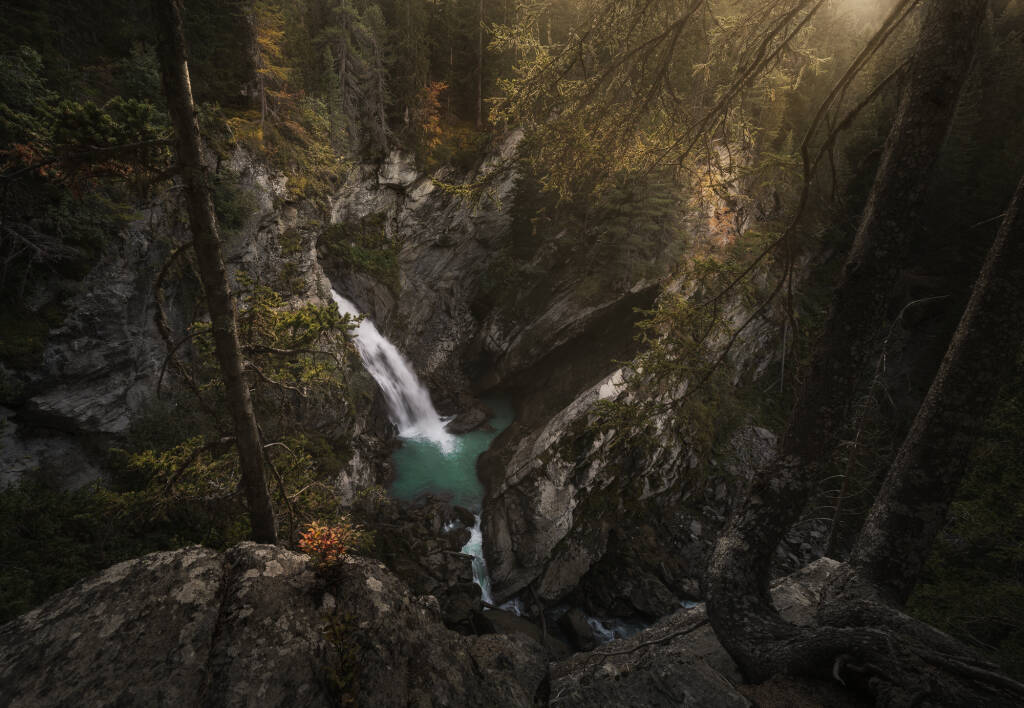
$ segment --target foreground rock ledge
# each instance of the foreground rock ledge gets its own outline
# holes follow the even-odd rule
[[[222,554],[200,547],[153,554],[119,564],[51,598],[42,606],[0,628],[0,706],[336,706],[346,698],[359,705],[531,706],[548,670],[543,650],[529,639],[507,636],[464,637],[443,627],[436,599],[415,596],[380,564],[366,559],[348,558],[338,581],[329,591],[308,568],[307,557],[277,547],[244,543]]]
[[[743,679],[706,621],[703,605],[668,616],[642,633],[554,663],[536,641],[520,635],[464,636],[444,628],[434,596],[416,596],[379,562],[349,557],[338,580],[328,588],[308,567],[308,557],[276,547],[243,542],[223,554],[200,547],[153,554],[117,565],[55,596],[38,609],[0,627],[0,706],[16,708],[62,706],[270,706],[438,706],[467,707],[562,706],[737,708],[754,704],[769,706],[822,705],[841,707],[855,705],[831,687],[789,681],[736,689]],[[798,624],[811,621],[822,585],[836,562],[823,558],[772,586],[774,600],[786,618]]]

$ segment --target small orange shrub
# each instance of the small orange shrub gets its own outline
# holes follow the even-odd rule
[[[348,518],[344,517],[337,524],[329,525],[316,521],[312,522],[301,536],[298,545],[301,550],[309,555],[314,566],[324,568],[336,565],[350,551],[360,546],[364,538],[364,533],[361,527],[352,523]]]

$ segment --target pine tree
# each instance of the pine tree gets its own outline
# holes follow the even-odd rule
[[[164,91],[177,140],[177,157],[183,183],[197,264],[209,311],[216,354],[224,382],[227,404],[234,424],[243,488],[247,499],[254,541],[276,544],[277,530],[263,465],[263,449],[247,382],[244,378],[235,305],[225,270],[207,170],[202,163],[199,127],[191,92],[182,25],[180,0],[151,0],[159,39],[158,48]]]
[[[269,116],[279,117],[280,104],[295,97],[286,90],[292,72],[291,68],[285,65],[283,46],[285,20],[283,10],[272,0],[255,0],[248,16],[253,35],[253,57],[255,68],[257,98],[260,108],[260,127],[262,131]]]

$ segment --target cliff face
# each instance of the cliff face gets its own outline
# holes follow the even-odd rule
[[[536,425],[612,370],[616,356],[626,356],[633,340],[632,325],[638,318],[633,308],[650,307],[658,290],[656,281],[640,279],[605,292],[589,293],[577,273],[562,280],[554,273],[565,266],[551,249],[542,249],[513,264],[503,260],[516,210],[530,214],[535,205],[519,203],[520,174],[512,162],[522,133],[512,132],[469,175],[459,175],[443,168],[430,176],[418,171],[412,157],[395,151],[382,165],[366,165],[352,171],[332,202],[332,222],[353,227],[369,221],[396,248],[394,277],[388,283],[333,256],[329,244],[321,243],[318,254],[336,288],[373,318],[378,327],[411,359],[442,412],[457,414],[475,406],[474,395],[487,391],[511,392],[519,405],[519,421]],[[507,276],[511,267],[532,274],[497,303],[485,297],[495,280]],[[486,183],[475,198],[466,194],[467,186]]]
[[[354,169],[332,204],[332,220],[354,234],[367,223],[394,248],[394,272],[387,282],[333,255],[332,244],[321,242],[318,253],[337,289],[355,301],[411,359],[443,413],[466,414],[478,406],[475,395],[497,391],[514,399],[517,419],[481,459],[480,472],[487,488],[483,519],[485,549],[498,597],[504,600],[531,585],[542,602],[558,602],[580,588],[574,599],[597,613],[642,614],[654,619],[677,607],[680,599],[698,599],[704,553],[728,511],[728,501],[751,465],[769,453],[774,438],[768,430],[744,428],[713,459],[695,443],[693,425],[672,413],[686,389],[670,391],[620,365],[637,352],[634,324],[665,288],[671,259],[656,253],[647,272],[663,276],[598,288],[583,240],[563,230],[510,258],[507,243],[521,237],[521,224],[551,218],[538,211],[516,170],[508,168],[521,135],[512,133],[474,173],[461,177],[442,170],[432,176],[418,172],[412,157],[395,152],[381,165]],[[657,431],[656,442],[643,448],[630,442],[640,430],[592,431],[597,402],[628,404],[654,399],[666,410],[647,423]],[[727,365],[734,382],[755,380],[774,359],[774,328],[768,320],[758,320],[739,341]],[[689,242],[710,249],[726,247],[752,219],[723,219],[717,211],[678,214]],[[514,271],[517,287],[491,292],[496,271]],[[490,180],[476,202],[459,190],[479,179]],[[674,281],[667,286],[679,290],[697,286]],[[613,571],[606,558],[626,564]],[[455,182],[456,189],[443,189],[437,182]],[[745,313],[737,306],[732,316],[741,320]]]
[[[654,446],[618,445],[613,436],[629,439],[635,431],[593,431],[594,405],[600,401],[626,403],[655,398],[670,409],[681,392],[661,390],[618,364],[637,352],[634,324],[663,288],[657,277],[639,277],[604,288],[595,280],[573,234],[561,231],[508,264],[506,242],[513,237],[514,221],[531,222],[536,206],[520,196],[520,176],[510,165],[521,136],[513,132],[470,175],[420,173],[409,156],[394,152],[383,164],[353,167],[326,209],[289,199],[284,178],[237,150],[219,169],[238,188],[242,215],[223,229],[228,270],[288,294],[288,304],[327,303],[332,285],[366,312],[412,361],[443,413],[463,415],[467,427],[484,419],[476,395],[494,392],[511,397],[518,416],[481,463],[488,492],[484,512],[485,548],[499,596],[508,597],[531,584],[545,603],[572,598],[593,612],[660,617],[684,599],[696,599],[704,552],[750,459],[771,447],[768,432],[744,433],[715,461],[697,455],[687,423],[666,412],[651,421],[659,433]],[[73,471],[69,485],[98,474],[82,451],[83,443],[121,434],[155,396],[167,350],[154,325],[153,285],[174,244],[186,238],[173,194],[153,206],[105,253],[45,351],[45,370],[24,375],[25,399],[1,431],[6,480],[36,466]],[[386,482],[389,423],[372,395],[348,411],[321,400],[304,407],[304,427],[353,442],[353,455],[337,478],[344,500],[363,487]],[[755,375],[771,360],[771,328],[759,322],[739,344],[739,357],[730,363],[738,377]],[[197,292],[186,282],[173,281],[165,288],[167,314],[176,332],[188,325]],[[349,256],[361,229],[385,240],[384,261],[357,268]],[[518,284],[493,296],[493,279],[514,266]],[[715,240],[702,232],[705,214],[693,213],[686,222],[694,239]],[[489,182],[477,201],[461,188],[481,178]],[[649,275],[672,265],[667,261],[641,270]],[[27,437],[15,425],[33,429]]]
[[[412,157],[394,152],[384,164],[354,170],[333,204],[332,221],[354,228],[370,220],[395,248],[395,277],[387,284],[348,263],[333,259],[325,243],[319,254],[337,288],[361,306],[412,361],[444,413],[461,414],[474,408],[480,392],[500,392],[516,402],[516,420],[482,457],[479,470],[487,489],[483,517],[485,551],[498,599],[506,599],[530,586],[544,604],[571,598],[598,613],[641,614],[653,619],[677,607],[680,599],[697,599],[705,552],[728,511],[728,503],[750,467],[769,454],[775,438],[769,431],[725,420],[712,423],[729,442],[712,456],[697,441],[693,423],[676,413],[687,388],[675,390],[620,365],[639,351],[634,324],[664,290],[693,292],[700,284],[667,280],[673,259],[658,252],[641,272],[661,275],[599,288],[584,237],[556,228],[510,258],[507,244],[522,237],[522,223],[550,221],[516,171],[507,168],[521,136],[512,133],[474,173],[461,177],[442,171],[430,176],[417,171]],[[760,207],[736,219],[724,199],[675,215],[693,252],[725,248],[766,212]],[[733,385],[758,379],[776,357],[774,325],[764,317],[747,328],[726,364]],[[653,400],[663,409],[644,424],[655,438],[648,446],[636,444],[641,428],[594,431],[597,403],[633,404]],[[479,179],[491,180],[478,201],[468,199],[459,189]],[[491,291],[496,271],[515,271],[514,287]],[[748,314],[734,302],[728,315],[739,322]],[[813,556],[813,550],[797,549],[795,564]],[[436,182],[455,181],[457,189],[443,189]],[[612,570],[606,558],[625,564]]]
[[[729,511],[729,505],[751,471],[773,453],[775,438],[771,431],[750,425],[745,416],[711,414],[711,421],[696,420],[684,403],[689,392],[689,381],[674,387],[627,365],[577,395],[569,404],[516,439],[506,436],[483,459],[481,465],[488,487],[483,516],[485,550],[496,598],[505,599],[530,586],[544,604],[569,599],[598,614],[642,615],[652,620],[669,612],[682,600],[699,599],[705,555]],[[758,380],[775,359],[774,327],[767,318],[759,318],[744,330],[721,367],[730,387]],[[602,417],[602,406],[634,406],[643,403],[651,407],[638,421],[625,418],[609,426]],[[802,548],[796,539],[796,548],[784,547],[782,570],[790,571],[815,557],[815,548]],[[709,449],[704,426],[724,442]],[[733,305],[737,322],[746,319],[741,307]]]
[[[167,347],[153,321],[157,311],[154,286],[174,247],[188,239],[177,194],[172,189],[147,207],[129,227],[112,237],[96,265],[65,303],[67,312],[62,324],[50,334],[39,368],[18,371],[0,370],[3,388],[19,392],[7,408],[0,408],[0,484],[13,482],[26,473],[50,473],[69,486],[76,486],[99,475],[98,453],[108,441],[128,432],[133,422],[156,398],[160,387],[165,393],[176,384],[167,366]],[[218,168],[220,179],[233,185],[236,215],[221,222],[226,266],[239,292],[239,275],[286,292],[286,306],[329,303],[329,285],[315,252],[317,209],[311,202],[287,202],[286,180],[240,149]],[[336,401],[314,401],[305,410],[307,429],[355,441],[352,457],[337,479],[343,496],[350,498],[356,490],[385,481],[388,471],[380,462],[389,432],[381,404],[371,396],[358,410],[342,412]],[[187,278],[167,278],[164,286],[165,312],[172,331],[179,336],[195,315],[199,285]],[[366,380],[365,390],[376,391],[368,377],[358,370],[352,376]]]

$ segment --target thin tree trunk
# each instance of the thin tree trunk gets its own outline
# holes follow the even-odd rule
[[[202,164],[199,127],[191,91],[182,26],[180,0],[151,0],[158,36],[158,50],[164,90],[177,140],[177,156],[183,182],[197,263],[209,310],[216,354],[225,385],[227,403],[234,425],[240,463],[243,489],[246,495],[254,540],[265,543],[277,543],[276,526],[262,461],[262,447],[248,388],[243,377],[235,308],[224,266],[207,173]]]
[[[482,92],[483,78],[482,74],[483,70],[483,13],[484,11],[483,0],[479,0],[478,48],[477,85],[478,92],[477,103],[477,112],[476,125],[477,129],[482,129],[483,125],[483,103]]]
[[[342,34],[339,71],[340,91],[340,98],[342,110],[345,110],[347,98],[347,84],[349,37],[349,25],[350,19],[346,10],[345,20],[342,26]]]
[[[710,559],[706,585],[709,615],[717,635],[748,678],[759,681],[785,668],[789,658],[778,647],[796,635],[796,629],[781,619],[772,606],[768,592],[770,560],[784,533],[798,518],[832,454],[860,378],[876,354],[878,334],[888,318],[890,294],[919,232],[916,227],[932,167],[944,142],[964,79],[969,69],[986,4],[985,0],[928,3],[903,93],[864,214],[820,339],[774,463],[755,471],[750,487]]]
[[[988,416],[995,396],[1012,371],[1024,339],[1024,183],[1022,179],[981,271],[969,301],[938,372],[899,451],[859,537],[849,564],[887,600],[902,605],[913,590],[934,539],[945,521],[950,504],[966,468],[969,455]]]
[[[267,111],[267,101],[264,80],[260,77],[259,83],[259,87],[261,111],[260,129],[262,134],[262,132],[265,126]]]

